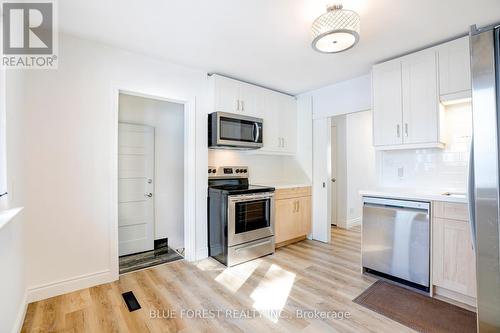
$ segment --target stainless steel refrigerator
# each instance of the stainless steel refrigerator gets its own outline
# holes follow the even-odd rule
[[[500,332],[500,253],[499,240],[500,236],[499,217],[500,210],[499,203],[499,142],[500,58],[500,25],[482,28],[472,27],[470,35],[472,82],[473,141],[469,173],[469,207],[471,218],[471,227],[476,256],[477,294],[478,332],[483,333],[488,332]]]

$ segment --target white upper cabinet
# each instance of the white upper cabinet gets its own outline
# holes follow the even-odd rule
[[[403,140],[404,144],[422,144],[439,142],[439,105],[437,81],[437,74],[436,53],[432,49],[418,52],[402,58],[402,86],[403,122],[402,126]]]
[[[372,74],[374,134],[374,146],[380,150],[405,149],[443,148],[442,109],[440,102],[440,87],[438,71],[438,48],[434,47],[373,66]]]
[[[374,146],[398,145],[403,143],[402,138],[402,130],[401,125],[402,121],[401,66],[401,62],[398,60],[387,62],[373,67],[372,75],[373,93],[373,106]]]
[[[470,61],[469,37],[467,36],[442,44],[437,47],[438,53],[439,81],[439,90],[441,101],[445,102],[456,99],[471,97],[471,84]]]
[[[241,87],[238,81],[230,79],[216,75],[214,75],[211,82],[213,84],[215,111],[233,113],[238,112],[242,112],[240,96]]]
[[[264,147],[260,149],[253,151],[253,153],[276,154],[288,155],[295,154],[297,143],[297,103],[294,97],[257,86],[242,82],[215,74],[212,74],[209,80],[212,92],[214,109],[211,112],[225,112],[242,114],[255,117],[262,118],[264,122],[263,127],[263,135]]]
[[[264,147],[258,151],[262,153],[279,154],[293,154],[296,152],[297,140],[297,103],[294,97],[268,90],[264,90],[259,99],[264,106],[264,111],[262,117],[264,120],[263,136],[264,142]]]

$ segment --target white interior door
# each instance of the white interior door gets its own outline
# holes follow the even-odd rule
[[[337,185],[336,181],[337,179],[337,127],[332,125],[331,130],[331,224],[337,225],[337,204],[338,200],[337,195]]]
[[[319,241],[330,242],[331,220],[330,189],[331,185],[331,127],[329,118],[313,119],[313,217],[312,238]]]
[[[118,215],[119,237],[119,252],[120,256],[154,249],[154,178],[154,128],[150,126],[120,123],[119,126],[118,169]]]

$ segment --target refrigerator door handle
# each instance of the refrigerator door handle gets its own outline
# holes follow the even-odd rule
[[[476,249],[476,232],[475,209],[475,194],[474,171],[474,150],[473,137],[471,140],[469,155],[468,172],[468,209],[470,228],[471,234],[471,238],[473,249]]]

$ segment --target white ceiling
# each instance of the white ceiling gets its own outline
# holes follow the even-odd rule
[[[101,41],[108,44],[154,56],[210,72],[216,72],[293,94],[299,93],[367,73],[373,63],[467,33],[471,24],[485,25],[500,22],[500,0],[341,0],[345,8],[357,10],[361,17],[361,41],[353,49],[337,54],[321,54],[313,51],[310,45],[310,27],[313,20],[324,12],[328,0],[100,0],[59,0],[59,22],[61,30],[71,34]]]

